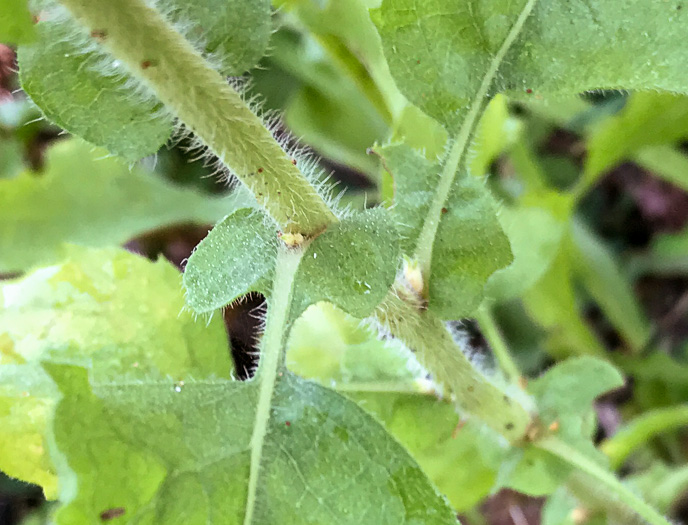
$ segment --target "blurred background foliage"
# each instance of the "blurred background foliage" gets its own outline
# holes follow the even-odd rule
[[[595,92],[564,100],[515,102],[499,96],[492,100],[472,149],[471,171],[485,179],[502,204],[501,223],[511,238],[513,251],[522,257],[517,289],[505,288],[496,276],[489,285],[490,307],[505,341],[525,376],[535,379],[556,360],[585,353],[612,360],[626,376],[626,386],[596,401],[595,440],[627,481],[662,511],[677,519],[688,520],[688,97],[651,93]],[[227,182],[196,160],[183,139],[134,165],[123,163],[49,125],[18,88],[14,49],[0,45],[0,277],[7,279],[21,275],[33,266],[56,262],[64,242],[96,247],[119,245],[152,259],[163,256],[181,269],[193,248],[223,214],[229,195]],[[438,125],[404,100],[392,81],[367,10],[376,0],[276,0],[275,24],[268,55],[245,79],[248,91],[264,100],[264,110],[280,111],[284,128],[321,158],[320,163],[345,192],[342,200],[355,208],[388,203],[394,190],[392,178],[372,148],[400,137],[413,144],[415,134],[434,137],[423,145],[428,160],[442,153],[446,136]],[[379,417],[418,460],[469,525],[513,525],[598,523],[594,508],[581,510],[569,494],[560,489],[548,498],[505,490],[492,493],[504,452],[480,438],[481,429],[471,424],[460,427],[454,409],[407,367],[406,361],[352,318],[328,305],[311,307],[298,322],[291,339],[288,360],[293,371],[342,390]],[[223,312],[238,373],[247,378],[255,357],[256,311],[264,307],[257,295]],[[50,509],[37,488],[0,477],[0,524],[44,524]],[[477,358],[488,366],[493,359],[489,343],[471,319],[456,320]],[[384,392],[371,387],[385,383]]]

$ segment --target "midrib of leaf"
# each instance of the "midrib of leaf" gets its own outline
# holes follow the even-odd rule
[[[244,525],[252,525],[255,508],[261,460],[272,407],[272,400],[279,371],[283,366],[283,355],[284,341],[291,301],[294,278],[304,251],[297,249],[281,248],[277,255],[274,285],[268,307],[267,323],[261,346],[259,367],[254,380],[259,382],[259,393],[254,424],[250,445],[251,452],[249,477]]]
[[[449,197],[453,183],[480,115],[490,88],[504,58],[520,33],[537,0],[528,0],[503,42],[500,48],[492,59],[479,88],[470,105],[470,109],[457,134],[442,170],[439,183],[424,222],[418,241],[415,253],[415,258],[418,262],[427,287],[429,280],[433,246],[435,238],[439,225],[443,208]]]

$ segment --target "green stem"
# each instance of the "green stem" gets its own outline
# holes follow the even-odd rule
[[[485,306],[477,310],[476,319],[484,336],[488,342],[501,368],[508,380],[512,383],[517,383],[521,376],[520,370],[512,357],[499,329],[491,313],[489,307]]]
[[[498,51],[493,57],[469,108],[468,112],[454,140],[448,156],[444,164],[439,183],[429,209],[419,237],[415,255],[426,283],[429,282],[433,245],[440,221],[443,209],[449,197],[453,183],[479,119],[482,109],[486,102],[489,91],[500,66],[510,48],[520,33],[537,0],[528,0]]]
[[[383,326],[407,345],[421,363],[432,375],[433,380],[455,396],[455,403],[460,413],[478,418],[512,443],[516,443],[522,440],[531,423],[531,415],[519,400],[507,394],[476,368],[461,350],[443,322],[431,312],[418,307],[409,291],[397,286],[380,305],[376,313],[377,318]]]
[[[534,443],[535,446],[550,453],[569,464],[582,473],[589,475],[597,481],[596,490],[597,494],[601,496],[603,492],[607,494],[607,498],[610,505],[617,506],[619,502],[651,525],[670,525],[669,521],[632,491],[611,473],[571,446],[555,437],[550,436]]]
[[[270,299],[265,332],[262,339],[259,368],[253,380],[259,382],[259,394],[250,447],[251,451],[247,501],[244,523],[248,525],[252,523],[253,514],[255,510],[258,480],[263,449],[272,407],[272,399],[279,370],[284,368],[284,351],[294,278],[303,253],[301,249],[290,249],[282,247],[277,257],[274,284]]]
[[[688,404],[653,410],[642,415],[633,420],[610,439],[606,440],[601,446],[602,451],[608,456],[612,467],[617,468],[622,465],[626,458],[636,449],[646,443],[652,438],[660,433],[688,426]]]
[[[261,121],[242,98],[166,20],[143,0],[60,0],[74,17],[92,32],[100,35],[104,47],[129,70],[130,74],[154,92],[158,99],[184,123],[254,194],[258,201],[285,231],[310,236],[318,234],[337,219],[322,198]]]

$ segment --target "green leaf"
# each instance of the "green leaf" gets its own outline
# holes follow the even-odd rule
[[[275,84],[279,85],[278,97],[285,97],[282,103],[285,113],[285,121],[291,131],[324,156],[373,176],[377,174],[378,164],[376,159],[366,154],[366,149],[387,135],[388,125],[373,103],[361,91],[361,85],[347,75],[337,60],[320,47],[311,35],[298,35],[284,29],[275,33],[271,42],[273,49],[265,71],[258,70],[252,75],[256,78],[258,91],[263,95],[275,89]],[[285,77],[294,84],[293,93],[284,94]],[[356,73],[368,75],[359,63]],[[350,111],[353,106],[357,111]]]
[[[331,302],[354,316],[363,317],[368,316],[387,294],[393,283],[399,266],[399,252],[398,231],[385,208],[374,208],[361,212],[357,212],[330,227],[309,245],[297,272],[292,316],[296,316],[310,305],[323,300]]]
[[[612,389],[623,386],[624,382],[621,374],[614,366],[600,359],[585,356],[565,360],[550,369],[542,376],[529,384],[529,391],[536,397],[540,416],[544,424],[549,424],[564,417],[578,416],[582,417],[591,410],[592,402],[600,395]]]
[[[183,27],[186,35],[192,42],[196,40],[202,42],[202,51],[219,61],[221,74],[229,76],[238,76],[250,69],[263,57],[268,46],[273,29],[272,25],[270,0],[167,0],[163,8],[168,11],[173,20]]]
[[[139,94],[133,93],[121,71],[107,66],[104,57],[93,49],[93,45],[84,38],[77,38],[73,35],[78,30],[70,20],[40,22],[36,25],[37,42],[19,47],[18,54],[21,84],[24,90],[39,107],[47,118],[66,130],[131,161],[153,154],[168,140],[172,131],[172,120],[157,102]]]
[[[456,179],[443,213],[434,242],[432,263],[429,286],[429,307],[444,319],[458,319],[470,315],[479,305],[482,300],[485,283],[494,272],[508,265],[512,260],[508,239],[502,230],[496,215],[497,206],[490,192],[478,178],[464,174]],[[395,205],[392,210],[402,236],[402,249],[404,253],[413,253],[426,214],[434,194],[434,187],[439,177],[441,166],[429,162],[421,155],[406,145],[391,145],[378,149],[395,181]]]
[[[499,471],[495,489],[506,487],[531,496],[538,497],[551,494],[564,483],[573,470],[571,466],[560,459],[529,445],[521,449],[512,449],[507,459],[503,462]]]
[[[281,0],[274,3],[292,11],[317,39],[320,44],[330,55],[341,71],[354,80],[360,92],[374,105],[379,113],[387,120],[394,116],[403,108],[405,101],[392,79],[377,31],[369,16],[365,0],[325,0],[321,2],[306,2],[299,0]]]
[[[485,296],[497,302],[502,302],[517,297],[532,286],[544,275],[556,254],[565,229],[565,224],[559,220],[547,209],[527,206],[503,207],[498,216],[501,225],[509,240],[514,259],[512,264],[505,268],[498,270],[490,276],[485,289]]]
[[[621,466],[631,453],[637,449],[651,442],[652,438],[659,434],[683,428],[688,425],[688,403],[679,405],[646,411],[627,423],[615,434],[603,443],[601,448],[610,459],[612,467],[617,468]]]
[[[65,395],[56,410],[53,436],[62,458],[57,467],[66,481],[61,487],[61,500],[66,504],[57,511],[56,523],[75,525],[99,522],[102,513],[118,509],[124,522],[243,525],[247,482],[250,468],[250,445],[259,383],[218,380],[188,381],[181,388],[168,380],[147,380],[134,385],[124,382],[90,387],[86,369],[52,365],[48,368]],[[454,512],[447,506],[412,459],[374,420],[351,402],[322,387],[285,374],[277,381],[263,452],[253,524],[303,523],[304,517],[318,524],[456,524]]]
[[[440,224],[434,242],[429,291],[430,298],[429,305],[442,319],[459,319],[472,314],[482,301],[485,284],[494,272],[509,265],[513,260],[509,242],[496,216],[497,207],[494,199],[482,181],[472,177],[464,176],[457,179],[445,207],[446,211]]]
[[[130,168],[123,162],[115,158],[107,158],[106,153],[78,140],[70,140],[58,143],[48,151],[45,170],[42,174],[26,173],[14,178],[0,181],[0,272],[21,271],[36,265],[55,263],[61,256],[61,247],[64,242],[92,247],[104,247],[121,244],[148,231],[167,225],[192,222],[198,224],[211,223],[241,205],[250,205],[252,199],[241,191],[227,198],[212,198],[193,190],[176,187],[139,167]]]
[[[506,97],[497,94],[490,102],[486,108],[477,127],[473,143],[471,147],[472,151],[468,165],[470,174],[481,177],[488,174],[490,165],[495,159],[515,142],[522,130],[522,122],[510,116]]]
[[[298,270],[291,317],[295,318],[310,305],[323,300],[332,302],[353,314],[362,317],[369,315],[387,293],[393,282],[398,265],[398,234],[385,209],[378,208],[356,213],[329,228],[309,245]],[[247,208],[234,213],[220,222],[198,246],[187,264],[184,276],[188,304],[197,313],[206,313],[222,307],[251,291],[269,293],[278,244],[278,231],[267,224],[265,217]]]
[[[572,226],[572,255],[571,260],[574,273],[579,277],[585,287],[597,302],[633,352],[641,352],[650,337],[651,330],[649,322],[637,300],[631,284],[621,272],[611,252],[591,231],[578,221],[573,221]]]
[[[404,109],[395,123],[395,129],[391,139],[393,143],[401,142],[424,154],[425,158],[430,162],[434,162],[444,154],[448,136],[446,131],[438,122],[427,115],[415,106],[408,104]]]
[[[4,0],[2,10],[0,13],[0,42],[11,44],[23,43],[31,41],[35,35],[31,13],[30,13],[27,0]]]
[[[74,21],[62,14],[52,17],[48,13],[47,20],[36,24],[38,37],[35,43],[20,47],[18,55],[22,87],[49,119],[68,131],[129,160],[135,160],[154,153],[167,141],[172,131],[172,118],[144,87],[137,91],[132,78],[110,57],[94,46],[94,42],[107,41],[107,34],[86,35]],[[272,30],[269,0],[235,0],[231,2],[216,0],[197,0],[189,2],[179,0],[165,4],[171,18],[188,29],[190,39],[204,42],[203,51],[217,55],[222,73],[237,75],[254,65],[264,53]]]
[[[539,420],[544,430],[554,423],[558,426],[555,431],[559,439],[567,443],[596,463],[605,465],[605,458],[595,447],[590,438],[595,425],[591,423],[592,405],[594,399],[606,391],[623,385],[623,378],[615,367],[603,360],[587,356],[567,360],[557,364],[529,385],[529,391],[536,397]],[[531,495],[537,496],[551,494],[565,481],[573,470],[572,466],[563,460],[536,446],[528,445],[522,450],[511,451],[510,458],[501,467],[499,475],[500,484]]]
[[[459,513],[470,508],[489,494],[495,481],[496,471],[505,451],[497,438],[478,421],[471,420],[459,427],[458,417],[452,404],[439,398],[427,381],[424,370],[409,361],[408,355],[392,341],[381,341],[372,330],[361,326],[359,321],[326,303],[320,303],[309,308],[294,324],[288,345],[287,362],[290,370],[334,388],[353,400],[383,423],[385,427],[410,453]]]
[[[17,281],[4,283],[0,288],[0,449],[0,468],[12,476],[42,485],[48,497],[55,497],[56,483],[53,469],[45,451],[44,434],[58,394],[50,379],[41,368],[40,362],[94,362],[94,375],[103,381],[124,375],[133,378],[141,373],[154,372],[176,378],[187,374],[229,377],[233,370],[223,323],[219,318],[209,324],[195,321],[194,316],[183,310],[184,300],[180,288],[181,275],[173,266],[165,261],[154,263],[119,249],[91,250],[72,248],[66,261],[59,265],[39,269]]]
[[[588,139],[588,154],[583,177],[586,184],[591,184],[605,171],[647,146],[675,143],[688,136],[688,97],[667,93],[634,93],[624,107],[618,114],[604,120],[592,133]]]
[[[394,383],[412,388],[417,375],[408,368],[408,357],[402,352],[379,339],[370,328],[361,325],[361,321],[351,316],[329,303],[323,302],[311,306],[296,320],[290,333],[287,355],[287,364],[290,370],[302,377],[316,380],[326,386],[335,387],[341,383],[348,385],[354,383],[363,384]]]
[[[643,0],[627,3],[576,0],[569,2],[545,2],[493,0],[472,1],[456,0],[426,2],[421,5],[411,0],[385,0],[372,16],[378,27],[390,68],[400,90],[425,112],[444,123],[453,134],[465,117],[467,108],[486,79],[490,93],[504,92],[513,97],[529,98],[541,95],[560,95],[575,94],[592,89],[629,89],[686,92],[687,81],[683,50],[675,44],[682,37],[688,15],[680,3]],[[532,11],[525,20],[518,20],[530,7]],[[494,74],[484,75],[496,67]]]
[[[57,494],[57,480],[52,463],[46,451],[45,434],[50,416],[54,405],[59,396],[55,387],[39,367],[25,364],[8,364],[12,357],[10,353],[14,351],[14,344],[7,333],[0,333],[0,469],[11,476],[41,486],[47,499],[54,499]]]
[[[225,306],[241,296],[253,291],[268,293],[277,255],[278,239],[278,231],[262,213],[249,209],[241,209],[226,217],[215,226],[204,240],[196,247],[185,268],[184,277],[187,304],[197,313],[208,313]]]
[[[644,148],[636,152],[633,156],[633,160],[643,168],[652,172],[652,174],[688,192],[688,157],[678,148],[667,145],[662,146],[652,146]]]
[[[574,498],[565,487],[562,487],[548,498],[543,508],[542,515],[542,525],[577,525],[572,514],[578,503],[575,497]]]
[[[569,247],[567,242],[562,242],[556,255],[549,268],[537,283],[526,291],[522,298],[527,311],[532,319],[548,332],[548,340],[545,345],[547,351],[558,357],[568,357],[574,355],[605,355],[605,348],[581,317],[573,282]]]
[[[688,466],[684,465],[672,468],[660,463],[655,463],[646,471],[626,478],[625,481],[640,492],[648,502],[663,513],[669,513],[672,507],[688,489]]]

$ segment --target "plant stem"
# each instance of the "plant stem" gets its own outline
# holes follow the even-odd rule
[[[103,46],[128,69],[131,75],[150,89],[164,105],[206,144],[210,149],[254,194],[258,201],[285,231],[310,236],[318,234],[337,219],[322,198],[261,121],[237,92],[204,59],[160,14],[143,0],[61,0],[74,17],[92,32],[103,36]]]
[[[669,521],[628,488],[610,472],[606,470],[574,448],[554,436],[549,436],[534,443],[535,446],[550,453],[574,467],[579,471],[592,477],[600,483],[596,486],[596,493],[602,497],[603,491],[607,493],[607,500],[610,505],[618,506],[618,501],[651,525],[670,525]]]
[[[433,245],[440,221],[443,209],[450,195],[454,180],[463,160],[466,149],[473,134],[494,79],[500,66],[508,51],[520,33],[537,0],[528,0],[503,42],[500,48],[493,58],[471,103],[467,114],[454,140],[448,156],[445,161],[438,186],[424,222],[418,241],[415,254],[415,258],[419,264],[426,286],[429,282]]]
[[[513,359],[488,306],[484,306],[477,311],[476,318],[483,334],[488,342],[499,364],[500,368],[510,382],[517,383],[521,375],[520,371],[516,363]]]
[[[281,247],[277,257],[274,284],[268,307],[267,323],[261,346],[259,367],[253,381],[259,381],[259,394],[252,437],[250,442],[251,454],[246,510],[244,522],[247,525],[251,524],[255,508],[259,474],[263,448],[272,408],[272,399],[279,370],[284,367],[284,352],[294,279],[304,250]]]
[[[477,417],[512,443],[519,442],[525,435],[531,423],[531,415],[519,400],[508,395],[476,368],[461,350],[443,322],[430,311],[419,309],[407,291],[397,286],[380,305],[377,312],[377,318],[381,324],[408,346],[423,366],[430,371],[434,381],[454,394],[456,406],[461,414]]]
[[[653,437],[660,433],[686,426],[688,426],[688,404],[649,411],[633,420],[616,434],[601,445],[601,449],[609,457],[612,468],[618,468],[635,449],[646,443]]]

